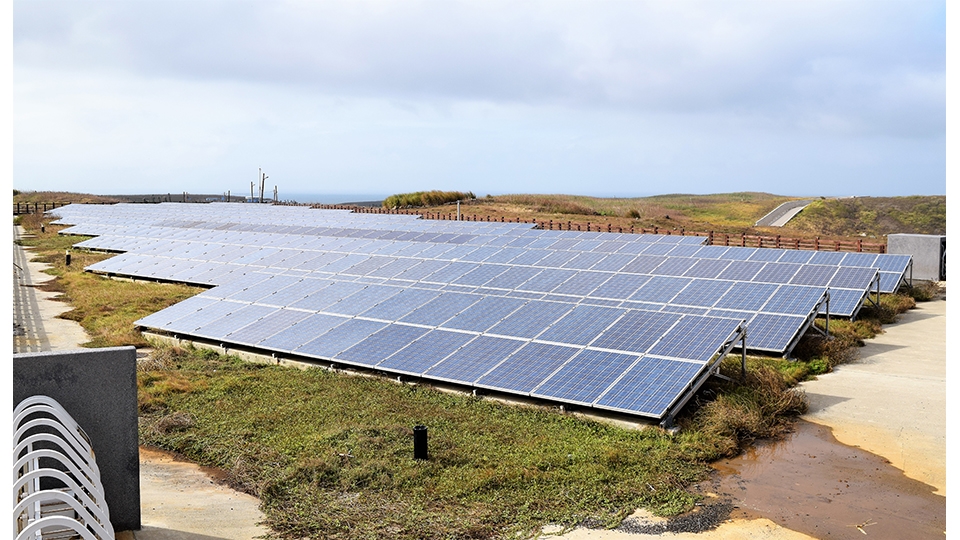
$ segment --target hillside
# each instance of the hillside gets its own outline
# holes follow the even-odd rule
[[[879,237],[893,233],[934,234],[946,234],[946,196],[912,196],[908,197],[861,197],[837,199],[823,199],[813,202],[788,224],[784,229],[794,230],[800,233],[839,236],[856,236]]]

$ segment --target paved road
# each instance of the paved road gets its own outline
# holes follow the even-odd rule
[[[13,265],[14,263],[13,297],[14,353],[37,352],[50,350],[50,343],[44,325],[32,276],[28,266],[28,258],[25,251],[17,242],[21,237],[21,228],[14,225]]]
[[[799,201],[789,201],[782,204],[756,222],[754,226],[770,226],[781,227],[784,225],[810,203],[813,201],[809,200],[801,200]]]

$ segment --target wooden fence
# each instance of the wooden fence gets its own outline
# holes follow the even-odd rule
[[[879,242],[866,242],[862,239],[822,239],[818,236],[811,238],[743,234],[735,234],[695,231],[686,231],[682,229],[638,228],[631,225],[627,228],[610,224],[599,224],[588,222],[584,224],[571,221],[545,221],[513,219],[497,218],[482,215],[461,213],[460,220],[466,221],[531,223],[538,229],[639,234],[656,234],[705,237],[710,245],[807,250],[882,253],[886,253],[886,244]],[[423,210],[397,209],[335,205],[311,205],[316,208],[352,210],[358,213],[419,215],[425,219],[448,220],[457,220],[457,212],[432,212]]]

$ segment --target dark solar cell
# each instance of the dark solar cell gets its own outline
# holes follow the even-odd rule
[[[742,282],[738,282],[713,306],[717,308],[748,311],[759,311],[775,292],[778,286],[774,284]]]
[[[597,272],[581,271],[571,277],[553,290],[553,294],[561,294],[583,296],[588,294],[612,276],[610,274]]]
[[[685,277],[704,278],[717,278],[731,263],[730,261],[721,259],[699,259],[684,275]]]
[[[801,267],[790,281],[791,284],[799,285],[822,286],[827,286],[838,269],[836,266],[807,264]]]
[[[764,267],[764,263],[760,262],[746,261],[734,261],[723,271],[717,277],[720,279],[739,281],[748,281],[753,279]]]
[[[801,267],[801,265],[784,263],[768,263],[754,276],[753,281],[759,282],[780,283],[789,283],[793,277]]]
[[[481,286],[508,270],[508,267],[499,265],[485,264],[477,267],[454,281],[453,283],[463,285]]]
[[[691,279],[660,276],[655,276],[639,289],[629,300],[661,303],[667,303],[688,284],[692,281]]]
[[[658,266],[666,260],[666,257],[658,256],[653,256],[641,255],[636,257],[633,261],[624,266],[620,271],[625,273],[646,274],[650,274],[654,268]]]
[[[812,264],[835,265],[839,265],[847,253],[839,252],[835,252],[817,251],[808,263]]]
[[[567,360],[579,352],[579,348],[536,343],[529,343],[504,361],[477,381],[478,386],[507,390],[522,393],[529,393]]]
[[[482,296],[449,292],[445,292],[440,296],[420,307],[401,319],[402,322],[432,326],[437,326],[465,309],[480,300]]]
[[[383,369],[411,374],[419,375],[465,345],[469,341],[474,339],[474,335],[463,333],[438,330],[432,330],[382,362],[377,366]]]
[[[669,407],[679,396],[694,377],[704,368],[703,364],[671,360],[653,357],[643,357],[616,383],[600,398],[596,402],[597,406],[628,412],[642,414],[659,418],[664,415]]]
[[[391,298],[399,293],[402,289],[387,286],[375,285],[371,285],[342,299],[342,300],[323,309],[325,311],[338,314],[349,315],[358,315],[381,303],[390,302]]]
[[[268,348],[287,351],[292,351],[311,340],[350,319],[330,315],[314,314],[301,320],[292,326],[278,332],[263,340],[259,345]]]
[[[673,298],[672,303],[676,304],[685,305],[707,307],[713,306],[735,283],[731,281],[715,280],[695,280],[675,297]]]
[[[780,352],[784,351],[798,331],[805,318],[796,316],[759,313],[748,323],[747,332],[747,348]]]
[[[573,276],[576,272],[572,270],[547,268],[526,282],[516,288],[523,291],[536,292],[549,292]]]
[[[417,327],[395,324],[387,326],[364,338],[356,344],[336,355],[337,360],[370,366],[374,366],[428,332],[428,329]]]
[[[867,253],[847,253],[841,263],[843,266],[862,267],[876,267],[877,254]]]
[[[812,259],[814,252],[810,251],[790,250],[784,250],[781,256],[778,260],[778,262],[791,263],[804,264],[809,263],[810,259]]]
[[[611,277],[589,295],[595,297],[624,300],[631,297],[641,287],[652,278],[646,276],[630,274],[619,274]]]
[[[290,327],[300,321],[311,315],[310,313],[301,311],[286,309],[279,309],[268,314],[261,319],[251,323],[237,330],[230,335],[231,341],[235,341],[243,344],[254,345],[267,338]]]
[[[592,343],[593,347],[641,353],[645,352],[672,326],[681,318],[679,315],[655,312],[639,311],[630,311],[619,320],[607,329]]]
[[[427,370],[423,376],[468,384],[472,384],[480,377],[525,343],[524,341],[485,336],[481,335],[461,348],[438,364]]]
[[[830,288],[844,288],[857,289],[862,291],[868,288],[876,276],[877,272],[876,268],[840,267],[830,283]]]
[[[349,319],[300,347],[294,351],[303,354],[328,359],[333,359],[341,352],[351,347],[387,325],[383,323],[357,319]]]
[[[735,320],[687,315],[661,337],[660,341],[650,349],[649,354],[653,355],[695,360],[703,362],[709,361],[723,343],[726,338],[730,337],[737,328],[741,322]]]
[[[363,284],[339,281],[341,282],[336,282],[309,295],[291,304],[290,307],[313,311],[320,311],[346,297],[364,288]]]
[[[563,265],[563,268],[576,269],[586,269],[590,268],[605,258],[605,254],[589,252],[585,252],[579,254],[573,259]]]
[[[475,303],[441,325],[441,327],[479,332],[484,332],[525,304],[525,300],[502,297],[482,297],[480,301]]]
[[[584,350],[561,368],[534,391],[532,395],[589,405],[632,364],[638,359],[636,355],[590,350]]]
[[[513,267],[485,284],[486,287],[509,289],[513,289],[537,275],[542,269],[525,267]]]
[[[616,272],[635,259],[635,256],[623,254],[609,254],[591,267],[592,270],[599,271],[603,271]]]
[[[197,335],[215,339],[223,338],[245,326],[258,320],[277,310],[277,308],[254,305],[249,305],[239,309],[211,322],[202,325],[193,332]]]
[[[538,337],[540,340],[579,345],[587,345],[592,341],[605,329],[622,315],[625,311],[620,309],[594,306],[579,305],[575,308]]]
[[[574,305],[540,301],[531,301],[493,327],[489,329],[487,333],[528,338],[534,338],[551,324],[557,321],[565,314],[573,309]]]

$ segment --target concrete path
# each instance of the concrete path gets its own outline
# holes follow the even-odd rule
[[[30,252],[14,242],[13,249],[14,277],[13,286],[13,311],[14,353],[39,352],[45,351],[73,349],[88,341],[88,336],[80,325],[73,321],[56,318],[61,314],[71,309],[69,305],[54,299],[60,294],[41,291],[37,287],[55,278],[50,275],[42,272],[51,265],[30,261]],[[24,232],[20,226],[14,226],[14,240],[20,239]]]
[[[935,487],[939,495],[946,495],[946,300],[918,303],[917,308],[902,315],[898,323],[884,327],[885,333],[867,341],[855,362],[840,366],[831,373],[802,384],[809,401],[807,420],[832,428],[835,438],[845,445],[856,446],[885,458],[909,477]]]
[[[799,201],[789,201],[780,205],[755,223],[755,226],[767,226],[782,227],[807,206],[812,200],[801,200]]]

